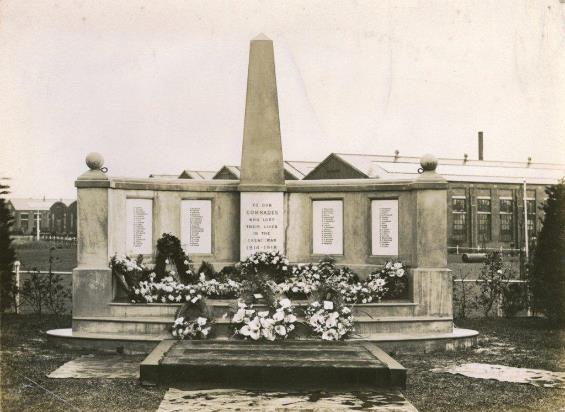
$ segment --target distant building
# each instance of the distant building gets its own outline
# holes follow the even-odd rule
[[[45,234],[63,235],[76,234],[76,201],[71,199],[28,199],[15,198],[8,199],[7,206],[13,217],[13,223],[12,230],[14,234],[27,235],[35,235],[37,232],[37,225],[39,220],[39,232]],[[74,214],[69,214],[69,208],[74,202]]]
[[[448,181],[448,246],[465,248],[488,247],[519,248],[524,242],[524,180],[526,184],[526,197],[529,237],[535,237],[540,228],[543,212],[540,207],[545,199],[545,187],[550,184],[554,184],[565,175],[565,165],[523,162],[494,161],[440,158],[437,171]],[[394,156],[341,154],[332,153],[304,178],[308,180],[327,179],[361,179],[365,178],[394,179],[411,178],[419,172],[419,157]]]
[[[526,190],[527,220],[529,240],[533,239],[540,229],[543,216],[541,206],[545,200],[545,186],[556,183],[565,176],[565,165],[543,163],[506,161],[483,161],[482,133],[479,133],[479,160],[470,160],[466,155],[460,159],[440,158],[437,171],[448,181],[448,245],[452,248],[492,248],[519,249],[525,244],[524,185]],[[301,161],[284,161],[285,180],[364,179],[412,179],[420,167],[419,157],[400,156],[398,152],[394,155],[345,154],[332,153],[321,162]],[[178,178],[240,180],[240,166],[223,166],[218,172],[184,170]]]

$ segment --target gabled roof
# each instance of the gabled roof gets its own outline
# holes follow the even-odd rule
[[[318,165],[318,162],[308,161],[284,161],[283,165],[285,173],[285,179],[290,180],[300,180],[313,169]],[[227,179],[240,180],[241,166],[235,166],[225,165],[212,177],[215,179]]]
[[[8,199],[16,211],[48,211],[52,205],[58,202],[61,202],[68,206],[76,200],[72,199],[47,199],[15,198],[11,198],[13,199]]]
[[[316,167],[320,162],[308,161],[284,161],[284,168],[287,173],[293,176],[298,180],[302,179]]]
[[[240,167],[238,166],[230,166],[226,165],[221,168],[213,177],[213,179],[239,180],[240,178]]]
[[[183,179],[196,179],[201,180],[212,179],[216,172],[212,171],[201,171],[191,170],[185,169],[178,177],[178,178]]]
[[[542,163],[529,163],[525,162],[470,160],[447,158],[439,158],[437,172],[448,181],[455,182],[522,183],[524,178],[530,184],[554,184],[561,178],[565,176],[565,165]],[[420,165],[420,157],[372,155],[332,153],[317,168],[304,178],[308,179],[310,175],[320,175],[325,164],[332,160],[338,160],[349,166],[351,170],[361,173],[363,177],[369,178],[400,179],[413,178],[417,176]],[[330,178],[342,178],[346,177],[337,175]]]

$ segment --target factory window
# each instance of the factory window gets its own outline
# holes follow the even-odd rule
[[[20,226],[21,230],[28,230],[29,221],[29,217],[28,213],[20,213]]]
[[[526,201],[527,205],[528,231],[528,237],[535,237],[536,235],[536,204],[535,199],[527,199]]]
[[[458,198],[453,197],[452,200],[452,208],[453,218],[452,235],[454,240],[462,241],[466,241],[466,234],[467,230],[466,225],[466,200],[464,197]]]
[[[479,241],[483,242],[491,240],[491,198],[478,198],[478,206],[477,211],[478,215],[478,235]]]
[[[513,240],[513,200],[506,198],[500,198],[500,240],[505,242],[509,242]]]

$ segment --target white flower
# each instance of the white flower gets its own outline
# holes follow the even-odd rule
[[[198,317],[197,319],[197,323],[199,326],[203,326],[206,325],[207,321],[208,320],[204,317]]]
[[[240,323],[243,321],[245,314],[245,310],[243,309],[239,309],[235,314],[232,319],[232,322],[235,323]]]
[[[323,308],[326,310],[333,310],[334,306],[332,301],[324,301],[323,304]]]
[[[190,265],[189,264],[188,260],[184,260],[184,264],[186,265]]]
[[[276,325],[274,329],[275,329],[275,332],[281,336],[287,335],[286,334],[287,332],[285,327],[282,325]]]
[[[273,317],[272,317],[274,321],[279,322],[283,320],[284,318],[284,312],[280,311],[276,311],[273,315]]]
[[[203,336],[207,336],[210,331],[210,329],[208,328],[206,328],[201,331],[201,332]]]
[[[258,312],[258,316],[262,317],[263,318],[267,317],[269,315],[269,311],[260,311],[262,312]]]
[[[184,317],[180,317],[176,319],[174,323],[175,326],[182,324],[184,321]]]
[[[287,309],[285,308],[290,308],[291,304],[291,301],[287,298],[280,300],[280,302],[279,303],[282,308]]]
[[[201,282],[205,282],[206,278],[204,273],[200,273],[199,279]]]
[[[255,330],[250,330],[249,336],[254,340],[256,340],[260,339],[261,335],[261,333],[259,329]]]
[[[249,336],[251,332],[251,331],[248,325],[244,325],[240,330],[239,333],[243,335],[244,336]]]
[[[351,312],[351,310],[347,307],[343,307],[342,309],[342,313],[346,314],[350,314]]]
[[[290,314],[286,316],[284,320],[285,320],[286,323],[294,323],[297,319],[295,315],[294,314]]]
[[[270,341],[274,341],[276,337],[273,331],[273,328],[266,328],[268,329],[263,329],[263,333],[262,333],[265,338]]]
[[[255,317],[249,324],[249,329],[253,331],[261,329],[260,328],[260,324],[259,317]]]
[[[294,330],[295,328],[296,327],[292,324],[288,325],[287,326],[287,327],[289,331],[289,332]]]

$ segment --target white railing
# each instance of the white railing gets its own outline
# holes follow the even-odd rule
[[[47,274],[52,273],[50,274],[67,275],[72,275],[72,272],[66,271],[54,271],[48,272],[50,271],[30,270],[21,270],[21,262],[15,260],[13,267],[13,271],[15,275],[15,282],[16,290],[19,291],[21,286],[21,274]],[[15,296],[15,313],[18,314],[20,305],[20,295],[18,291]]]

